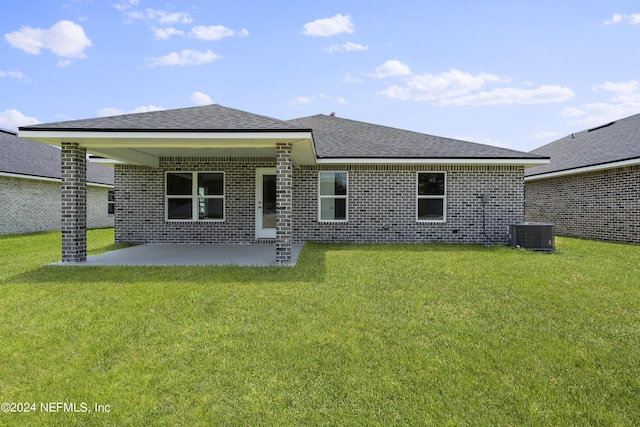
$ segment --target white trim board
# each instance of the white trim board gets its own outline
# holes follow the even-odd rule
[[[618,168],[640,164],[640,157],[635,159],[608,163],[597,165],[581,167],[567,170],[546,173],[530,176],[524,178],[525,182],[562,176],[571,175],[610,169]]]

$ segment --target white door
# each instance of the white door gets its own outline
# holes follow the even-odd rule
[[[256,168],[256,239],[267,238],[276,238],[276,168]]]

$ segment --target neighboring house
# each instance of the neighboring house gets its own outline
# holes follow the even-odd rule
[[[532,151],[537,154],[551,157],[550,164],[530,168],[525,172],[526,220],[547,222],[555,224],[555,232],[560,235],[617,242],[640,244],[640,114],[570,135]]]
[[[61,150],[55,147],[20,138],[13,132],[0,130],[0,234],[12,234],[61,229]],[[114,215],[109,213],[109,208],[113,209],[113,201],[109,202],[110,193],[113,200],[113,168],[108,166],[88,164],[87,226],[91,228],[112,227]]]
[[[292,243],[307,241],[340,242],[413,242],[508,243],[508,225],[524,220],[524,167],[549,162],[542,156],[322,115],[284,121],[216,105],[206,106],[21,127],[20,136],[63,147],[63,167],[73,171],[63,185],[68,195],[67,232],[63,234],[63,262],[83,261],[86,251],[82,244],[83,212],[81,203],[74,204],[73,195],[81,193],[86,151],[123,162],[115,165],[116,208],[115,233],[117,243],[236,243],[275,242],[277,263],[286,264],[290,261]]]

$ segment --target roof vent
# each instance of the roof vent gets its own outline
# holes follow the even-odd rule
[[[533,222],[525,222],[517,224],[513,224],[509,226],[510,242],[510,246],[514,248],[519,247],[534,251],[546,251],[550,252],[554,251],[554,225],[552,224]]]
[[[588,129],[587,133],[588,132],[590,132],[594,131],[608,127],[616,123],[616,121],[614,121],[607,124],[602,125],[594,128]]]

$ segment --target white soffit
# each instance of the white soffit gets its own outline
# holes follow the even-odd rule
[[[76,142],[93,154],[112,159],[120,162],[158,167],[160,157],[168,157],[175,156],[176,150],[186,150],[180,155],[191,157],[208,156],[233,157],[249,157],[262,156],[273,150],[274,156],[276,144],[280,142],[292,142],[292,154],[296,162],[303,164],[314,164],[315,154],[311,132],[183,132],[179,131],[157,132],[63,131],[48,130],[44,131],[35,131],[23,130],[18,136],[58,146],[65,142]]]

